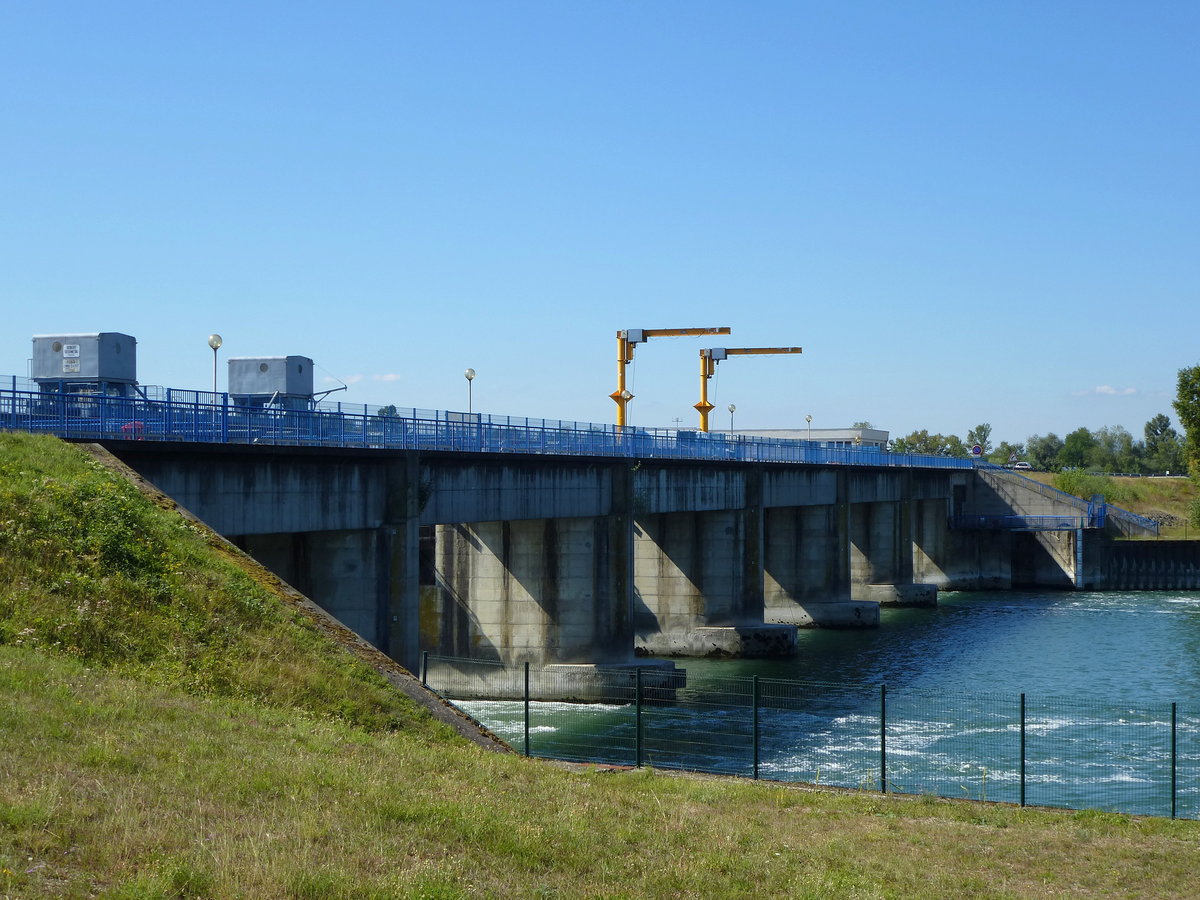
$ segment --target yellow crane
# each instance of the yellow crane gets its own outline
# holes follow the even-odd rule
[[[801,347],[774,347],[770,348],[713,348],[700,350],[700,401],[693,406],[700,412],[700,432],[709,432],[709,415],[715,407],[709,401],[707,395],[707,382],[715,372],[717,364],[729,356],[736,355],[796,354],[802,353]]]
[[[644,342],[652,337],[679,336],[727,335],[731,333],[730,327],[715,327],[711,328],[643,329],[620,330],[616,332],[617,342],[618,381],[617,388],[610,396],[617,405],[617,427],[626,425],[626,407],[634,395],[626,389],[626,365],[632,361],[636,344]]]

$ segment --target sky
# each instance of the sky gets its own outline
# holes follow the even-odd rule
[[[579,0],[548,2],[77,2],[4,0],[0,23],[0,374],[27,375],[32,335],[117,331],[135,336],[141,383],[210,390],[214,362],[207,335],[219,332],[218,389],[229,357],[300,355],[314,359],[317,388],[346,403],[461,410],[469,405],[465,368],[476,369],[470,400],[475,412],[613,423],[617,330],[730,326],[729,337],[657,337],[637,346],[629,376],[631,424],[658,428],[696,425],[701,348],[803,346],[802,355],[730,357],[709,383],[715,427],[762,428],[840,427],[864,420],[899,437],[919,429],[959,435],[988,422],[993,442],[1120,425],[1140,439],[1147,419],[1172,411],[1178,369],[1200,363],[1200,4],[1193,2],[716,2],[712,0]]]

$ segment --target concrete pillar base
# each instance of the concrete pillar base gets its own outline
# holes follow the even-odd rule
[[[879,603],[868,600],[812,602],[790,606],[785,608],[773,607],[766,610],[765,615],[769,622],[790,624],[803,628],[863,628],[878,627],[880,623]]]
[[[698,626],[687,632],[640,634],[635,637],[635,653],[654,656],[710,658],[774,658],[794,655],[797,648],[796,628],[794,624],[771,623],[734,626]]]
[[[861,592],[861,598],[883,605],[909,607],[937,607],[937,586],[933,584],[870,584],[860,586],[856,593]]]
[[[641,662],[622,664],[555,664],[529,667],[529,696],[534,701],[623,703],[633,702],[638,670],[641,670],[643,701],[669,701],[675,699],[675,691],[686,685],[686,671],[667,660],[650,660]],[[525,694],[524,667],[502,667],[492,663],[476,663],[466,660],[438,660],[431,667],[428,677],[430,687],[446,698],[454,700],[522,700]]]

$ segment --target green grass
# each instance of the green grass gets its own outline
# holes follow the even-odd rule
[[[0,432],[0,643],[60,652],[119,673],[178,687],[201,696],[240,697],[341,718],[369,728],[409,727],[423,719],[410,703],[401,702],[379,674],[330,642],[299,612],[282,601],[270,582],[203,527],[151,502],[129,481],[119,477],[79,449],[45,437]]]
[[[405,731],[373,731],[238,699],[202,698],[100,671],[71,658],[13,646],[0,651],[0,896],[39,897],[671,897],[896,897],[1189,896],[1200,855],[1200,824],[1106,814],[1053,812],[921,797],[888,797],[727,780],[561,767],[461,744],[446,746]]]
[[[1200,856],[1200,823],[1027,809],[926,797],[895,797],[723,779],[557,765],[488,751],[450,733],[322,631],[204,530],[159,507],[76,449],[48,440],[0,434],[0,898],[639,898],[739,897],[870,898],[1190,897]]]

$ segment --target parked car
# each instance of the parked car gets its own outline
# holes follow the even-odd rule
[[[1015,470],[1020,470],[1029,471],[1033,468],[1031,464],[1024,461],[1013,463],[1012,468]]]

